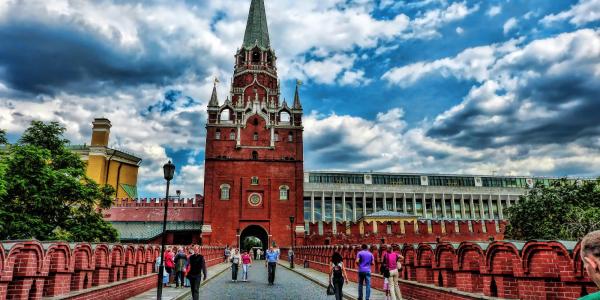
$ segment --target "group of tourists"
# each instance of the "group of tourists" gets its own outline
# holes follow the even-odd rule
[[[163,280],[162,282],[164,287],[171,287],[171,282],[175,282],[176,288],[190,287],[191,289],[193,300],[199,299],[199,288],[201,280],[206,280],[207,276],[207,269],[205,259],[199,252],[199,246],[192,246],[187,249],[187,254],[184,247],[179,247],[167,248],[164,253],[163,276]],[[156,269],[160,272],[161,257],[159,256],[156,260]]]
[[[398,284],[399,274],[402,268],[402,264],[403,256],[398,253],[390,244],[385,249],[381,256],[380,267],[380,272],[384,279],[383,289],[386,293],[386,300],[402,300],[400,289]],[[369,300],[371,292],[371,266],[375,264],[375,258],[369,250],[367,245],[363,244],[356,257],[356,263],[358,267],[358,300],[364,299]],[[330,280],[330,285],[333,289],[332,294],[335,295],[335,299],[339,300],[343,299],[343,287],[344,283],[348,283],[348,278],[341,254],[335,251],[331,258],[331,267],[329,276]],[[363,290],[365,290],[365,296],[363,299]]]
[[[242,271],[242,281],[248,281],[249,270],[252,265],[253,260],[249,250],[244,250],[241,254],[239,249],[235,248],[231,249],[228,245],[224,251],[224,261],[231,263],[231,282],[238,282],[238,274],[241,267]],[[280,253],[279,249],[275,247],[271,247],[264,253],[265,265],[268,269],[268,284],[273,286],[275,279],[275,272]],[[258,249],[255,253],[255,257],[261,258],[262,254],[262,250]]]

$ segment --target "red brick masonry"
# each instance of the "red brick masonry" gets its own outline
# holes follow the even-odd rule
[[[409,299],[482,299],[486,297],[496,297],[514,299],[575,299],[597,290],[584,271],[579,253],[580,243],[549,241],[542,242],[534,241],[525,242],[505,241],[490,242],[434,243],[406,244],[401,246],[401,252],[405,258],[401,284],[403,296]],[[304,261],[308,262],[309,267],[324,272],[329,272],[329,261],[333,251],[339,251],[344,258],[344,262],[349,268],[349,276],[352,281],[357,281],[355,258],[360,246],[356,245],[336,246],[303,246],[295,248],[295,262],[301,266]],[[381,288],[383,279],[376,271],[380,268],[378,262],[373,268],[372,287]],[[378,257],[379,245],[369,245],[373,254]]]
[[[59,242],[41,242],[34,240],[27,241],[0,241],[0,300],[9,299],[40,299],[44,297],[54,297],[62,299],[109,299],[113,300],[124,299],[140,293],[156,286],[156,277],[151,275],[154,270],[154,263],[160,252],[160,246],[151,245],[69,243]],[[209,266],[216,264],[222,261],[223,248],[202,246],[200,251],[205,257]]]

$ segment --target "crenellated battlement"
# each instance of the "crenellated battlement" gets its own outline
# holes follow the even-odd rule
[[[57,241],[45,242],[34,240],[22,241],[0,241],[0,300],[9,299],[42,299],[42,297],[58,297],[62,299],[96,299],[100,298],[123,299],[133,296],[156,286],[155,261],[160,254],[160,247],[155,245],[70,243]],[[199,251],[204,256],[208,266],[222,262],[222,255],[224,247],[208,246],[202,246]],[[114,288],[121,283],[124,288]]]

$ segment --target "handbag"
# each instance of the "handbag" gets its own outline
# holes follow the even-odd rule
[[[388,257],[386,252],[386,255],[385,255],[381,265],[380,266],[380,274],[382,274],[384,278],[389,278],[390,274],[390,273],[387,261]]]
[[[335,293],[334,287],[333,287],[332,283],[329,283],[328,287],[327,288],[326,294],[329,295],[334,295]]]

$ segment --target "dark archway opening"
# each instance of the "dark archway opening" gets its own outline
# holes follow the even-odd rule
[[[240,235],[240,247],[241,251],[252,251],[251,255],[254,257],[256,249],[262,249],[264,252],[267,249],[269,241],[268,234],[265,229],[260,226],[256,225],[250,225],[243,230]]]
[[[498,297],[498,290],[497,285],[495,279],[492,278],[490,289],[490,296],[493,297]]]

